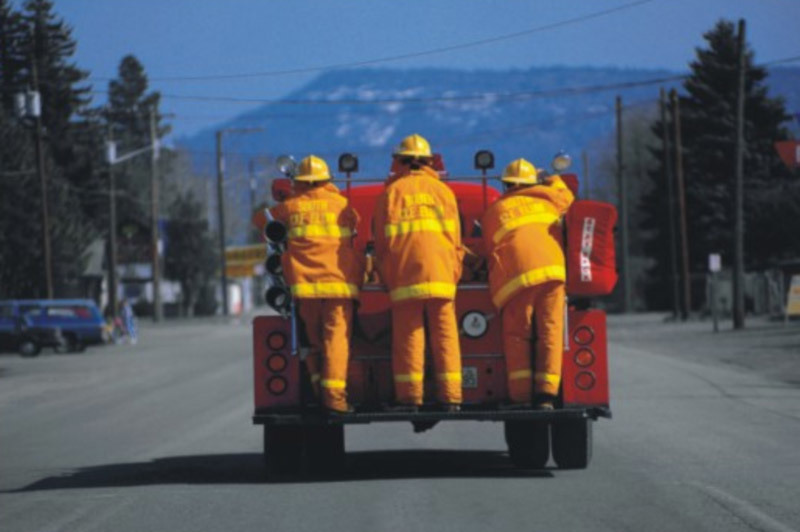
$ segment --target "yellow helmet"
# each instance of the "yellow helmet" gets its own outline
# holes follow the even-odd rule
[[[534,185],[538,183],[538,172],[534,165],[525,159],[521,158],[513,161],[506,166],[501,178],[502,183],[528,185]]]
[[[413,134],[403,139],[394,150],[394,155],[399,156],[426,158],[431,158],[432,156],[430,145],[426,139],[417,134]]]
[[[317,182],[331,179],[329,168],[326,162],[322,159],[313,155],[309,155],[300,161],[294,180],[301,182]]]

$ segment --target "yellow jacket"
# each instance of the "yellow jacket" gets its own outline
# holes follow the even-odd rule
[[[458,280],[461,274],[463,253],[459,215],[456,199],[450,188],[439,180],[438,174],[434,170],[424,167],[392,181],[377,199],[374,218],[375,247],[379,273],[387,286],[393,303],[411,299],[454,298]]]
[[[497,308],[501,308],[521,289],[553,280],[564,281],[566,277],[560,219],[574,200],[574,196],[558,176],[553,176],[543,185],[531,186],[506,193],[487,209],[482,218],[484,244],[489,270],[489,283],[493,302]]]
[[[348,200],[340,194],[337,186],[330,184],[296,193],[282,203],[269,210],[272,218],[285,224],[287,228],[288,248],[281,258],[284,275],[294,298],[357,298],[363,275],[363,265],[353,248],[352,241],[359,218],[355,210],[348,205]]]

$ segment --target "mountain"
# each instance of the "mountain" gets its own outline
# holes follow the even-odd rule
[[[206,175],[214,175],[214,131],[220,128],[263,127],[265,132],[238,136],[225,142],[228,176],[243,175],[249,159],[291,154],[298,158],[310,153],[324,157],[334,170],[338,154],[349,150],[360,157],[360,171],[355,177],[384,177],[389,170],[391,149],[403,136],[417,132],[429,139],[435,151],[441,152],[451,175],[473,175],[473,153],[480,149],[490,149],[496,154],[497,174],[508,161],[524,156],[540,166],[548,166],[553,155],[562,148],[571,153],[580,172],[580,152],[587,150],[593,179],[603,180],[602,163],[614,157],[615,97],[621,95],[625,113],[644,113],[655,116],[659,87],[680,88],[680,82],[675,80],[653,85],[636,85],[642,81],[677,77],[680,73],[662,70],[582,67],[551,67],[509,71],[425,69],[354,69],[325,73],[277,103],[268,104],[177,143],[192,152],[196,171]],[[800,113],[800,68],[774,68],[767,81],[771,94],[784,96],[789,112]],[[373,104],[358,104],[353,100],[377,102]]]

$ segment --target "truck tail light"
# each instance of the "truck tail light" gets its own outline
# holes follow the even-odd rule
[[[280,372],[284,370],[287,366],[287,361],[285,357],[280,354],[276,353],[267,358],[267,366],[270,371],[275,372]]]
[[[594,331],[590,327],[586,326],[582,326],[575,330],[573,335],[573,339],[577,344],[582,345],[588,345],[594,340],[595,336]]]
[[[583,347],[578,349],[574,356],[574,360],[577,365],[581,367],[588,367],[592,365],[595,360],[595,356],[593,352],[589,347]]]
[[[270,393],[274,395],[282,395],[286,390],[288,386],[286,381],[283,377],[279,376],[272,376],[267,382],[267,388]]]
[[[279,331],[271,332],[267,337],[267,345],[271,350],[276,351],[283,349],[286,345],[287,338],[283,333]]]
[[[585,391],[592,389],[595,385],[596,379],[593,373],[588,371],[582,371],[577,374],[575,378],[575,383],[578,388]]]

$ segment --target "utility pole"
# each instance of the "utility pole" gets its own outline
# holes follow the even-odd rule
[[[217,187],[219,234],[220,274],[220,282],[222,291],[223,315],[227,316],[229,313],[226,270],[227,264],[225,253],[225,238],[224,189],[223,185],[225,168],[222,142],[224,133],[245,133],[258,132],[264,130],[261,128],[229,128],[216,131],[216,155],[217,177]]]
[[[591,195],[590,178],[590,172],[589,165],[588,154],[585,149],[582,152],[582,166],[584,186],[584,195],[585,199],[590,199]]]
[[[676,238],[675,231],[675,197],[672,166],[672,155],[669,140],[667,114],[667,98],[665,90],[660,88],[660,111],[662,127],[662,149],[664,169],[664,178],[667,185],[667,218],[669,229],[669,246],[671,274],[673,318],[677,319],[680,313],[680,296]]]
[[[252,219],[255,210],[256,198],[257,183],[255,175],[255,161],[251,158],[248,162],[250,195],[249,219]],[[257,235],[251,224],[251,234],[252,236],[251,241],[256,242],[258,241],[254,239]]]
[[[156,323],[163,320],[163,309],[161,300],[160,283],[161,274],[160,269],[159,233],[158,224],[159,202],[159,180],[158,169],[159,151],[156,118],[156,109],[154,104],[149,110],[151,158],[151,264],[153,280],[153,318]]]
[[[116,207],[115,175],[113,170],[113,166],[116,156],[113,141],[113,129],[109,119],[107,138],[107,154],[109,181],[109,244],[108,255],[109,261],[108,270],[109,292],[109,305],[113,318],[118,317],[117,285],[118,286],[117,274]]]
[[[38,82],[37,59],[34,51],[31,57],[31,68],[33,89],[31,110],[35,121],[35,142],[37,173],[40,181],[42,208],[41,212],[42,222],[42,233],[45,277],[46,293],[47,300],[54,297],[51,244],[49,228],[48,194],[44,160],[43,137],[41,115],[41,103]]]
[[[734,213],[735,220],[734,227],[733,321],[733,329],[743,329],[745,325],[744,306],[744,228],[743,185],[744,129],[746,56],[745,51],[745,20],[740,18],[738,28],[738,86],[737,95],[735,161]]]
[[[623,149],[622,104],[621,96],[616,96],[616,103],[617,141],[617,181],[622,243],[623,298],[623,311],[628,314],[632,309],[631,276],[629,256],[628,212],[627,205],[627,189],[624,170]]]
[[[692,305],[688,237],[686,211],[686,201],[683,170],[681,127],[679,98],[676,90],[673,89],[670,94],[672,106],[675,140],[675,165],[679,214],[679,220],[681,251],[681,259],[683,290],[682,320],[687,321]]]
[[[216,147],[217,181],[218,216],[219,224],[219,244],[220,266],[220,282],[222,294],[222,312],[225,317],[229,312],[227,287],[225,247],[225,228],[223,183],[224,179],[224,162],[222,150],[222,141],[224,130],[216,130]]]

